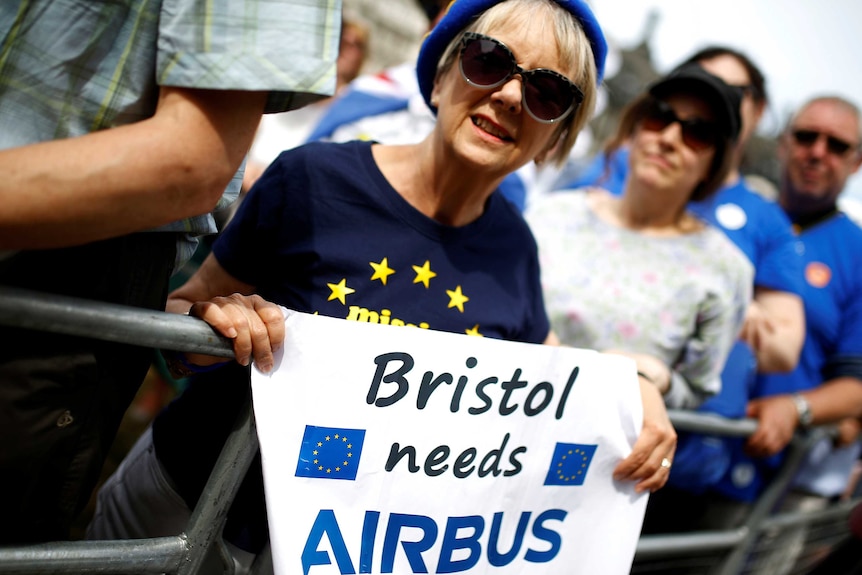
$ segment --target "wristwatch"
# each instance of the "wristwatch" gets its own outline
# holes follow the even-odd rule
[[[795,405],[797,412],[800,426],[807,427],[811,425],[813,418],[813,416],[809,402],[800,393],[793,393],[791,397]]]

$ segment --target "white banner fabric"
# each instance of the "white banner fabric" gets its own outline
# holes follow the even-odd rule
[[[612,470],[630,452],[642,425],[642,410],[634,363],[626,358],[577,349],[517,343],[411,328],[354,322],[285,310],[288,336],[271,374],[252,373],[253,402],[261,450],[275,574],[419,573],[536,574],[628,574],[648,497],[634,492],[633,483],[613,481]]]

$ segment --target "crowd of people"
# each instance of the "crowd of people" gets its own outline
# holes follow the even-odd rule
[[[770,199],[750,186],[741,170],[743,155],[768,104],[767,76],[747,54],[726,46],[704,47],[650,85],[624,109],[617,130],[593,162],[569,181],[554,181],[594,111],[608,49],[601,27],[584,0],[461,0],[425,3],[430,25],[416,58],[372,76],[359,75],[371,33],[364,24],[341,18],[339,2],[322,9],[286,0],[213,5],[177,0],[78,9],[68,4],[22,0],[0,11],[0,27],[6,34],[0,77],[0,160],[8,176],[0,184],[0,284],[200,317],[233,343],[236,361],[163,350],[166,366],[189,382],[182,394],[160,411],[120,466],[100,489],[88,539],[119,539],[174,535],[184,530],[248,388],[251,361],[266,372],[286,335],[280,307],[346,319],[345,307],[326,286],[336,278],[355,286],[368,282],[369,261],[388,267],[421,260],[483,301],[461,313],[442,313],[411,278],[392,277],[386,292],[357,290],[353,302],[448,331],[530,343],[588,348],[630,357],[636,366],[644,416],[643,431],[613,476],[651,494],[642,532],[646,534],[739,527],[778,470],[794,437],[813,426],[834,425],[835,432],[809,453],[782,504],[788,510],[822,508],[856,490],[862,443],[862,231],[837,205],[848,179],[862,166],[862,113],[851,101],[825,92],[800,105],[779,137],[777,195]],[[0,545],[63,540],[94,491],[112,439],[152,360],[151,349],[12,328],[0,355]],[[259,459],[246,476],[224,530],[236,555],[260,553],[268,534]],[[675,431],[668,408],[756,420],[757,430],[745,440]],[[201,266],[172,292],[168,283],[207,233],[216,239]],[[792,542],[771,560],[770,573],[788,573],[795,559]],[[212,215],[227,208],[231,215],[226,226]]]

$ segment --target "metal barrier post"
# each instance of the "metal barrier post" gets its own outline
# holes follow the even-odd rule
[[[0,548],[0,573],[46,573],[79,574],[106,573],[129,574],[172,573],[180,575],[199,574],[214,545],[218,546],[226,574],[232,575],[235,567],[220,538],[227,512],[246,472],[259,449],[250,397],[225,444],[184,533],[177,536],[138,540],[62,542]],[[200,319],[0,286],[0,324],[143,346],[229,357],[233,357],[231,344]],[[761,533],[767,527],[808,521],[820,517],[840,521],[855,503],[814,513],[769,517],[784,494],[808,451],[827,431],[819,428],[804,438],[796,437],[777,476],[754,505],[746,526],[735,530],[640,537],[634,559],[670,558],[700,552],[728,550],[728,556],[717,568],[719,575],[738,575]],[[747,437],[757,428],[757,422],[750,420],[728,420],[720,417],[672,410],[670,416],[675,427],[689,431],[734,437]],[[266,561],[258,561],[252,565],[252,573],[266,573]]]
[[[806,437],[795,436],[792,440],[784,461],[778,472],[753,506],[750,513],[746,519],[746,524],[749,530],[748,535],[739,545],[735,547],[721,568],[717,571],[718,575],[736,575],[742,570],[749,553],[761,532],[761,526],[785,494],[811,447],[826,435],[826,431],[814,429]]]
[[[194,575],[198,574],[209,551],[215,542],[222,546],[221,534],[230,506],[252,461],[258,450],[258,442],[251,403],[249,396],[234,427],[225,444],[208,481],[192,514],[186,534],[190,551],[187,560],[182,563],[177,575]],[[225,573],[232,575],[234,571],[233,563],[228,554],[223,551],[222,559],[225,564]]]

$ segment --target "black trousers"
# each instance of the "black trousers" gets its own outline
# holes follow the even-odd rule
[[[133,399],[153,359],[151,349],[85,338],[3,327],[5,344],[0,345],[0,544],[67,540],[72,522],[88,502],[125,411]],[[141,233],[67,249],[26,251],[0,263],[0,284],[163,311],[176,255],[176,235],[171,233]]]

